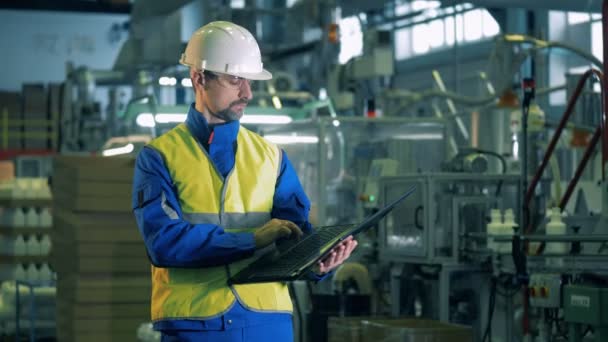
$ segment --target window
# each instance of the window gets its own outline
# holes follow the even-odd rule
[[[591,24],[591,45],[592,54],[597,58],[603,62],[603,49],[602,26],[602,21],[596,21]]]
[[[245,6],[245,0],[231,0],[230,3],[230,7],[233,8],[244,8]]]
[[[469,11],[464,14],[464,37],[465,41],[474,41],[478,40],[482,37],[482,33],[483,27],[481,19],[482,17],[481,10],[477,9],[475,10]],[[476,23],[482,24],[480,25]]]
[[[344,18],[339,21],[340,42],[339,63],[344,64],[354,57],[361,55],[363,50],[363,36],[359,19],[355,16]]]
[[[581,12],[568,12],[567,16],[567,20],[569,25],[573,25],[582,23],[590,21],[590,15],[589,13]]]
[[[492,37],[498,35],[500,32],[500,28],[497,22],[487,10],[482,10],[482,26],[483,36],[486,37]]]
[[[439,1],[431,1],[417,0],[413,0],[410,5],[412,11],[420,11],[424,10],[437,8],[441,6],[441,2]]]
[[[403,15],[418,10],[424,10],[422,14],[413,19],[422,22],[395,30],[395,58],[399,60],[431,51],[452,46],[457,42],[462,43],[477,41],[495,36],[500,33],[499,25],[487,10],[475,8],[470,4],[462,4],[445,8],[437,8],[433,1],[412,1],[414,2],[400,4],[395,7],[395,16]],[[438,15],[444,17],[431,20]]]

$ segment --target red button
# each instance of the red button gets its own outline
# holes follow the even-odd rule
[[[536,291],[534,287],[530,287],[532,288],[529,288],[529,293],[530,297],[535,297],[536,295]]]
[[[540,295],[543,297],[548,297],[548,289],[545,287],[541,287],[540,290]]]

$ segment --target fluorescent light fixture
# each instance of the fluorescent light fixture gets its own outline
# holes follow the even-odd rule
[[[139,114],[136,119],[137,124],[142,127],[155,127],[156,123],[180,123],[185,121],[187,114],[179,113],[159,113],[154,116],[152,113],[145,112]]]
[[[102,151],[102,155],[107,157],[131,153],[134,149],[134,145],[131,143],[128,144],[122,147],[106,149]]]
[[[142,127],[155,127],[155,121],[153,115],[150,113],[142,113],[137,116],[136,121],[137,125],[141,126]]]
[[[275,95],[276,96],[272,96],[272,102],[275,108],[278,110],[282,109],[282,104],[279,98]]]
[[[181,113],[159,113],[155,115],[145,112],[138,115],[136,119],[137,124],[142,127],[155,127],[157,123],[161,124],[172,123],[181,123],[185,121],[187,117],[187,114]],[[294,120],[288,115],[261,115],[245,115],[241,118],[240,122],[244,124],[288,124]]]
[[[318,95],[319,100],[321,100],[322,101],[327,99],[327,90],[324,88],[320,88],[319,93],[319,97]]]
[[[292,122],[292,118],[287,115],[245,115],[241,118],[240,122],[246,124],[287,124]]]
[[[177,81],[175,77],[170,77],[164,76],[159,78],[159,85],[164,86],[175,86],[177,83]]]
[[[402,134],[393,136],[393,139],[400,140],[438,140],[443,139],[443,134],[439,133],[412,133],[410,134]]]
[[[302,136],[280,135],[266,135],[263,137],[272,142],[278,144],[313,144],[318,143],[318,137],[314,136]]]
[[[187,114],[179,113],[159,113],[155,115],[155,121],[158,123],[180,123],[185,121],[187,116]]]
[[[192,87],[192,82],[190,78],[183,78],[181,81],[181,85],[184,87]]]

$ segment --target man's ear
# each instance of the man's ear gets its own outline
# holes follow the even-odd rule
[[[201,72],[197,71],[191,70],[190,75],[190,77],[193,83],[193,87],[194,85],[194,83],[201,85],[203,88],[205,85],[205,78],[202,71]]]

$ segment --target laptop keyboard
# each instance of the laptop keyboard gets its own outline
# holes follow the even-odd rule
[[[306,261],[312,256],[320,254],[321,247],[339,237],[346,230],[353,225],[338,225],[336,226],[329,226],[320,228],[287,251],[277,260],[269,264],[265,265],[255,273],[259,276],[266,276],[270,277],[277,276],[283,276],[291,272],[296,270]]]

